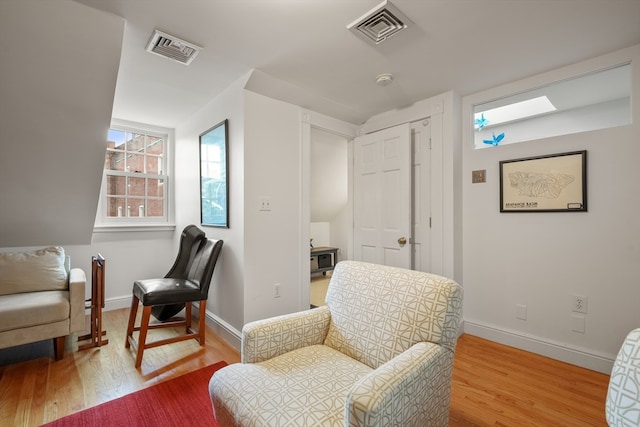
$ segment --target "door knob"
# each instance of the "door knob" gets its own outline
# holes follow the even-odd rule
[[[398,237],[397,243],[401,245],[405,245],[407,243],[407,239],[404,237],[400,237],[399,239]]]

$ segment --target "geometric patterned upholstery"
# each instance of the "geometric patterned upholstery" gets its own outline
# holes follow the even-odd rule
[[[301,348],[258,364],[242,364],[243,369],[234,369],[216,372],[214,377],[226,383],[235,383],[239,387],[226,387],[216,391],[216,419],[221,426],[232,425],[255,426],[300,426],[343,425],[345,396],[353,384],[373,369],[324,345],[314,345]],[[246,396],[252,396],[249,400],[243,401]],[[230,403],[221,406],[219,401]],[[243,408],[237,404],[244,401]]]
[[[613,367],[609,384],[606,402],[606,416],[609,426],[615,427],[640,426],[640,328],[632,331],[628,334],[619,351]]]
[[[404,426],[447,426],[449,417],[450,391],[453,360],[462,308],[462,288],[452,280],[432,274],[354,261],[342,261],[335,267],[326,297],[327,306],[250,323],[243,328],[242,343],[242,361],[217,371],[210,381],[209,388],[216,419],[221,426]]]
[[[425,341],[440,344],[454,352],[457,339],[459,317],[462,301],[455,293],[461,291],[458,284],[450,279],[431,274],[386,266],[347,261],[332,279],[332,283],[327,292],[326,303],[331,312],[331,323],[325,344],[375,368],[401,353],[416,343]]]

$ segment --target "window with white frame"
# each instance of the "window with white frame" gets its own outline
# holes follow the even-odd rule
[[[121,224],[128,223],[166,223],[168,219],[168,191],[169,177],[167,173],[169,133],[156,132],[117,126],[112,126],[109,130],[108,141],[105,159],[101,201],[101,206],[103,223]]]
[[[479,149],[528,141],[569,134],[609,128],[631,124],[631,100],[632,72],[630,62],[577,76],[537,88],[506,96],[487,102],[473,106],[474,148]]]

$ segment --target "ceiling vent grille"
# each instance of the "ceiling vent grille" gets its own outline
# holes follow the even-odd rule
[[[350,31],[362,38],[377,45],[406,28],[411,21],[400,10],[387,0],[386,0],[347,26]]]
[[[180,39],[176,37],[162,32],[158,30],[155,30],[146,48],[146,51],[151,53],[171,59],[184,64],[188,65],[195,59],[202,47],[193,44]]]

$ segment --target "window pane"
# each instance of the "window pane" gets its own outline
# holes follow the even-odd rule
[[[119,197],[107,197],[107,217],[122,217],[125,215],[126,211],[124,207],[126,206],[125,198]]]
[[[127,172],[145,173],[144,164],[145,166],[144,159],[144,155],[140,154],[129,154],[127,157]]]
[[[146,173],[151,174],[162,174],[162,163],[163,159],[162,157],[152,156],[147,156],[146,165]]]
[[[164,215],[163,208],[163,200],[148,200],[147,205],[147,211],[146,213],[148,217],[161,217]]]
[[[105,169],[109,170],[124,171],[125,165],[125,153],[121,151],[113,151],[108,149],[106,154],[105,163]]]
[[[145,213],[145,202],[143,198],[129,198],[127,207],[128,211],[128,217],[142,217],[146,216]]]
[[[126,181],[125,177],[108,175],[106,177],[107,195],[112,196],[110,195],[124,196],[126,193]]]
[[[138,133],[127,133],[128,140],[127,141],[127,151],[132,152],[137,152],[144,153],[145,143],[146,139],[146,135]]]
[[[149,135],[147,138],[147,154],[160,155],[164,153],[164,149],[163,138]]]
[[[164,179],[147,179],[147,196],[152,197],[160,197],[160,198],[164,197]]]
[[[145,178],[140,178],[128,177],[128,195],[133,196],[145,196]]]
[[[126,139],[125,132],[120,130],[110,129],[108,137],[108,148],[116,150],[125,151],[125,143]]]

